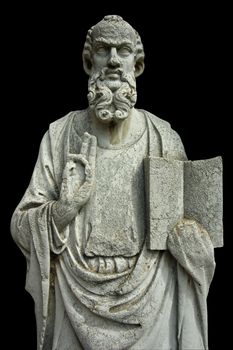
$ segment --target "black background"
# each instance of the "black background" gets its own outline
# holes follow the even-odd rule
[[[232,241],[229,222],[230,182],[230,157],[229,153],[231,134],[230,91],[228,82],[230,82],[230,50],[228,9],[222,5],[190,3],[186,4],[177,3],[172,5],[164,0],[163,5],[156,3],[152,6],[145,3],[105,4],[85,2],[82,6],[58,5],[48,8],[48,5],[18,5],[12,4],[5,10],[6,20],[3,33],[5,38],[4,61],[1,74],[5,77],[3,101],[7,107],[2,118],[2,145],[3,168],[2,193],[6,191],[3,208],[3,220],[6,224],[2,233],[4,240],[2,247],[2,280],[1,289],[6,293],[1,306],[6,311],[4,330],[8,349],[36,349],[36,334],[33,301],[24,289],[26,264],[23,256],[12,240],[9,228],[11,215],[27,187],[35,164],[41,139],[51,122],[63,116],[70,111],[86,107],[87,77],[83,71],[81,54],[87,30],[108,14],[119,14],[133,26],[140,34],[144,45],[146,56],[144,74],[137,80],[138,92],[137,107],[145,109],[170,122],[172,126],[181,136],[189,159],[202,159],[222,155],[224,163],[224,204],[225,248],[215,250],[217,267],[208,298],[209,312],[209,341],[210,349],[227,349],[230,335],[227,318],[231,314],[230,305],[232,290],[230,286],[232,273],[230,258]]]

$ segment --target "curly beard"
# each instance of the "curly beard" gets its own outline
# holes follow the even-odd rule
[[[119,74],[120,80],[115,81],[111,81],[111,85],[115,85],[115,89],[111,90],[108,86],[108,81],[106,78],[106,74],[109,68],[104,68],[99,72],[95,73],[89,78],[88,85],[88,96],[89,107],[94,111],[97,118],[103,122],[108,123],[112,121],[116,122],[127,118],[131,109],[132,109],[135,104],[137,99],[136,86],[136,81],[134,76],[130,74],[126,74],[122,72],[122,70],[118,69],[117,72]]]

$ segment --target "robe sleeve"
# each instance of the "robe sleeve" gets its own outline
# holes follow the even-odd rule
[[[48,309],[50,280],[51,276],[50,269],[51,250],[58,255],[65,247],[68,234],[68,228],[60,234],[57,230],[52,218],[52,207],[59,195],[59,189],[56,180],[54,169],[54,160],[52,155],[50,137],[49,132],[47,132],[44,137],[41,143],[38,159],[29,185],[21,201],[13,214],[11,222],[11,231],[13,238],[26,257],[27,263],[27,268],[26,289],[33,297],[35,304],[35,310],[37,322],[37,337],[38,349],[42,349],[46,328]]]
[[[11,230],[13,238],[27,258],[30,258],[30,254],[31,240],[35,241],[37,245],[41,246],[40,238],[45,239],[41,235],[43,230],[47,236],[50,247],[53,252],[59,254],[64,248],[68,234],[67,230],[59,234],[51,215],[52,207],[55,202],[59,197],[59,190],[55,178],[51,148],[49,132],[47,132],[44,137],[41,143],[39,154],[29,186],[13,215],[11,223]],[[43,247],[41,247],[42,251],[43,254]]]

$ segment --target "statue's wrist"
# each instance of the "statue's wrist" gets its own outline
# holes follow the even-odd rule
[[[52,215],[55,223],[58,228],[63,228],[68,225],[75,215],[76,211],[73,205],[66,203],[65,203],[60,200],[59,200],[53,204],[52,211]]]

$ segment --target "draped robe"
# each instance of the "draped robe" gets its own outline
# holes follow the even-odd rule
[[[41,143],[38,159],[28,188],[12,218],[11,228],[13,237],[27,259],[27,270],[26,289],[34,299],[37,324],[37,338],[38,350],[63,350],[67,349],[114,350],[130,349],[134,350],[177,349],[208,349],[207,330],[207,312],[206,299],[215,268],[213,246],[206,231],[201,231],[196,236],[188,232],[182,236],[170,234],[168,238],[168,251],[153,251],[148,249],[145,240],[133,262],[126,259],[127,268],[105,273],[91,269],[85,258],[83,241],[85,237],[85,221],[88,211],[88,205],[62,232],[58,232],[52,217],[52,206],[59,196],[63,172],[69,153],[79,153],[84,132],[91,132],[88,114],[86,110],[71,113],[51,124]],[[170,159],[186,160],[186,156],[180,138],[168,123],[145,111],[141,111],[146,118],[147,130],[148,155]]]

